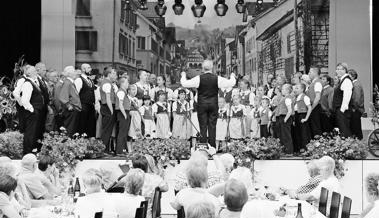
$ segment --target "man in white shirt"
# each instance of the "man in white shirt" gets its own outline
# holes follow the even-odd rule
[[[352,136],[351,127],[350,127],[352,111],[351,110],[351,101],[353,86],[352,80],[347,72],[348,68],[346,63],[341,63],[337,65],[336,72],[340,82],[336,86],[334,91],[333,100],[333,109],[335,113],[336,124],[340,131],[341,135],[347,138]]]
[[[236,81],[234,73],[231,74],[231,78],[229,80],[222,77],[218,76],[213,73],[213,62],[210,60],[205,60],[203,63],[203,72],[202,74],[191,79],[187,80],[185,72],[182,72],[181,80],[180,81],[182,86],[188,88],[197,88],[198,92],[198,118],[200,129],[201,137],[200,142],[205,143],[209,142],[210,146],[216,147],[215,139],[216,137],[216,126],[218,114],[218,88],[225,88],[232,87],[235,85]]]
[[[13,92],[12,93],[17,102],[16,107],[18,115],[18,118],[19,124],[18,124],[20,132],[23,133],[24,131],[25,124],[25,120],[24,113],[25,115],[25,110],[22,105],[21,100],[21,90],[23,85],[25,81],[25,75],[26,69],[30,67],[30,65],[27,65],[22,68],[23,72],[19,77],[16,82],[16,84]]]
[[[43,129],[44,122],[41,118],[43,115],[43,111],[46,106],[47,102],[42,92],[35,67],[29,66],[26,70],[25,75],[26,75],[24,84],[22,86],[21,90],[22,96],[20,101],[25,110],[24,116],[25,120],[25,126],[23,144],[23,153],[25,154],[37,151],[37,148],[39,148],[38,139],[41,139],[41,129]]]

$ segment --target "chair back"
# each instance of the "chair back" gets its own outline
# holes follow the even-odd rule
[[[145,201],[141,201],[140,207],[143,208],[143,218],[146,218],[148,206],[148,201],[147,200]]]
[[[94,216],[94,218],[102,218],[103,216],[103,212],[96,212]]]
[[[125,189],[124,187],[111,187],[105,191],[108,193],[124,193]]]
[[[183,207],[181,207],[177,212],[177,218],[185,218],[185,212]]]
[[[326,216],[327,206],[328,196],[328,192],[329,192],[326,188],[322,187],[321,190],[319,204],[319,212],[323,214],[325,216]]]
[[[144,215],[144,208],[141,207],[136,209],[135,218],[146,218],[142,215]]]
[[[160,218],[161,216],[161,192],[159,187],[157,187],[156,186],[155,191],[152,204],[152,217],[155,218]]]
[[[348,197],[345,196],[343,200],[343,204],[342,209],[341,218],[350,218],[350,214],[351,210],[352,200]]]
[[[332,195],[330,210],[329,218],[338,218],[339,212],[340,203],[341,195],[339,193],[333,192]]]

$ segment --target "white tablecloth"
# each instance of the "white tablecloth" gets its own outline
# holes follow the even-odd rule
[[[304,218],[325,218],[325,216],[320,213],[315,207],[304,201],[300,201],[288,199],[280,199],[279,201],[259,200],[252,200],[246,203],[241,213],[241,218],[276,218],[274,211],[279,209],[282,205],[286,204],[287,212],[285,218],[295,218],[297,213],[297,207],[298,203],[302,203],[302,214]]]
[[[44,206],[46,207],[32,208],[28,213],[28,214],[27,218],[74,218],[74,215],[68,215],[63,213],[57,214],[52,211],[54,211],[54,207],[52,206]]]

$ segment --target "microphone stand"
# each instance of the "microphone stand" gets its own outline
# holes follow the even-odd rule
[[[191,119],[188,117],[190,116],[189,111],[185,116],[186,119],[190,122],[191,126],[195,129],[197,133],[196,134],[196,139],[199,140],[200,140],[201,137],[202,139],[202,136],[200,132],[197,128],[193,123]],[[190,150],[194,145],[192,143],[192,139],[190,142]]]

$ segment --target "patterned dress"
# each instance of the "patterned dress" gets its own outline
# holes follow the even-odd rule
[[[170,106],[168,103],[164,102],[157,102],[152,106],[153,114],[155,114],[156,118],[156,137],[159,138],[163,139],[164,138],[169,138],[171,133],[170,132],[170,123],[169,118]]]
[[[189,120],[190,105],[187,101],[182,102],[178,101],[177,101],[173,103],[173,107],[172,107],[174,114],[173,113],[174,118],[173,123],[173,129],[172,134],[174,138],[184,139],[188,139],[191,137],[192,133],[192,126]]]
[[[231,110],[229,113],[230,117],[231,115],[229,126],[230,138],[235,139],[242,139],[244,138],[246,134],[245,131],[244,116],[246,115],[245,106],[241,104],[237,105],[235,105],[231,106]]]
[[[219,108],[218,112],[218,116],[216,128],[216,140],[220,141],[224,141],[226,139],[228,128],[228,110],[226,105],[224,108]]]
[[[156,126],[154,120],[152,109],[152,106],[146,106],[144,105],[139,109],[140,113],[144,120],[144,133],[145,137],[151,138],[155,138],[156,136]]]
[[[142,120],[141,119],[141,115],[138,110],[138,99],[135,97],[130,97],[131,105],[130,113],[131,119],[131,121],[128,136],[134,139],[140,138],[142,137],[141,124]]]

